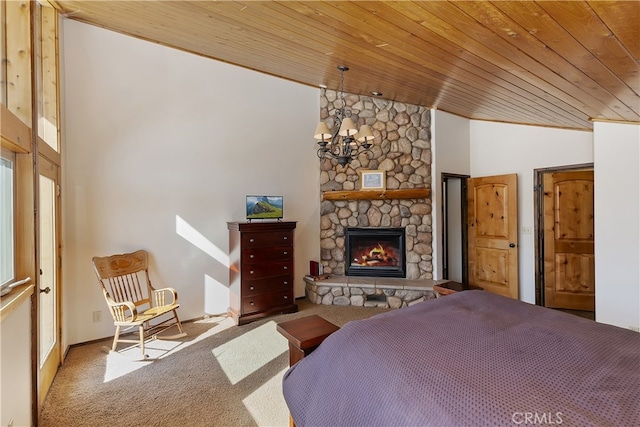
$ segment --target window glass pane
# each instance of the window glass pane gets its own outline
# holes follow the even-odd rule
[[[36,11],[39,24],[36,28],[38,44],[37,48],[36,67],[38,102],[37,108],[38,120],[38,134],[52,149],[59,151],[58,137],[57,90],[57,55],[56,51],[57,33],[55,10],[51,7],[46,7],[38,3]]]
[[[1,157],[0,176],[0,283],[5,283],[14,280],[14,178],[14,163],[10,158]]]
[[[40,175],[40,187],[39,191],[40,195],[39,211],[40,223],[40,285],[49,291],[39,294],[39,309],[40,329],[39,327],[41,366],[45,362],[50,352],[54,347],[55,343],[56,319],[56,295],[57,291],[56,280],[56,247],[55,230],[56,218],[55,214],[56,188],[55,182],[46,176]]]

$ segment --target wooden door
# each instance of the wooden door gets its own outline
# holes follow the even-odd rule
[[[38,300],[38,304],[39,378],[39,403],[42,404],[61,363],[60,289],[59,251],[60,245],[59,231],[60,227],[59,176],[59,167],[40,155],[38,167],[39,171],[39,240],[39,260],[40,270]]]
[[[593,311],[595,307],[595,268],[594,245],[594,184],[593,171],[567,171],[569,172],[545,173],[543,180],[544,243],[544,259],[545,307]]]
[[[478,286],[487,291],[517,299],[519,295],[518,281],[517,198],[517,174],[472,178],[468,180],[468,241],[469,285]]]

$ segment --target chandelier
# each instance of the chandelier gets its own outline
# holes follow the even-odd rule
[[[369,125],[364,125],[358,130],[350,116],[351,112],[345,109],[346,105],[344,98],[344,72],[350,69],[345,66],[341,65],[337,67],[340,71],[341,78],[340,93],[339,97],[340,101],[340,108],[335,109],[334,118],[334,126],[331,131],[325,122],[321,121],[318,125],[315,132],[314,137],[320,147],[317,152],[318,159],[336,159],[339,164],[344,167],[360,154],[370,150],[374,137]]]

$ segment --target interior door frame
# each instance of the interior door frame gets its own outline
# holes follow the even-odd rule
[[[443,172],[441,175],[441,197],[442,255],[443,279],[449,279],[448,275],[449,257],[448,249],[450,244],[448,232],[449,222],[448,214],[449,210],[449,202],[447,186],[449,180],[460,180],[460,199],[461,223],[459,224],[461,228],[461,248],[462,258],[461,262],[462,276],[463,283],[468,283],[468,241],[467,218],[468,214],[467,209],[467,182],[469,175],[456,174]]]
[[[566,172],[593,169],[594,163],[584,163],[582,164],[558,166],[536,169],[534,169],[534,216],[535,220],[534,224],[535,246],[535,304],[541,306],[545,306],[545,286],[544,243],[544,207],[543,200],[544,196],[543,185],[543,181],[544,175],[549,173]]]

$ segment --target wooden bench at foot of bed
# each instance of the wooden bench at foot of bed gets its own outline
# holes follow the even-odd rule
[[[317,315],[313,315],[280,323],[277,326],[277,331],[283,335],[289,342],[289,358],[290,366],[292,366],[314,350],[330,335],[339,329],[339,327]],[[290,415],[289,420],[290,427],[295,427],[295,423]]]
[[[304,317],[280,323],[277,326],[277,331],[283,335],[289,342],[290,367],[291,366],[309,354],[316,348],[331,334],[339,329],[339,327],[319,316],[314,315]]]

